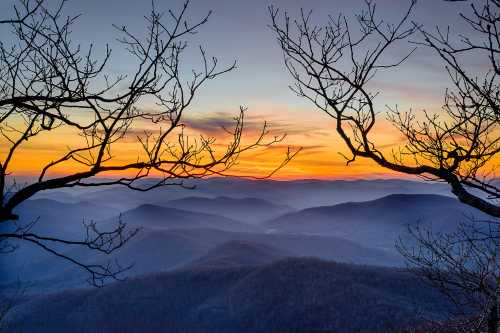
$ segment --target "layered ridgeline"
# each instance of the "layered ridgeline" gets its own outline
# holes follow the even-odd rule
[[[124,266],[134,264],[129,270],[123,273],[122,277],[130,277],[155,272],[172,270],[180,268],[194,260],[205,261],[205,256],[216,251],[220,254],[220,266],[225,262],[229,265],[232,261],[222,261],[224,257],[230,258],[234,256],[230,247],[222,246],[228,242],[242,242],[264,250],[267,246],[277,250],[268,254],[267,260],[284,257],[314,257],[341,262],[388,266],[403,265],[402,259],[398,256],[364,246],[341,238],[322,236],[250,233],[246,232],[234,232],[212,229],[182,229],[162,230],[145,228],[126,245],[109,256],[80,249],[69,252],[72,256],[86,263],[101,264],[117,261]],[[32,260],[28,258],[22,258],[15,263],[2,261],[2,281],[0,287],[6,289],[16,289],[19,278],[30,286],[29,292],[47,292],[60,290],[64,288],[88,287],[85,281],[86,277],[81,270],[56,257],[47,256],[42,259]]]
[[[100,228],[111,229],[119,219],[132,228],[141,228],[140,232],[125,246],[109,256],[79,248],[73,249],[64,248],[65,253],[88,264],[103,264],[109,261],[116,261],[125,266],[133,264],[132,268],[124,273],[124,277],[175,269],[205,254],[212,249],[228,241],[246,241],[275,247],[292,257],[313,257],[340,262],[389,266],[403,266],[404,262],[395,249],[394,244],[400,237],[411,242],[407,235],[408,225],[422,224],[438,231],[450,231],[457,227],[458,222],[472,216],[481,217],[479,213],[449,197],[434,195],[405,195],[397,194],[366,202],[355,202],[297,210],[261,223],[239,221],[227,217],[237,210],[248,214],[268,207],[269,211],[259,215],[264,216],[277,213],[275,208],[288,210],[288,208],[260,199],[198,198],[190,197],[174,201],[167,201],[165,206],[144,204],[119,214],[116,209],[86,201],[72,204],[46,199],[30,200],[18,208],[24,224],[37,218],[34,212],[41,212],[33,230],[43,235],[54,235],[71,239],[80,239],[84,230],[82,220],[96,220]],[[85,279],[78,268],[37,248],[21,243],[20,249],[12,254],[0,256],[2,280],[0,286],[10,288],[16,285],[18,280],[29,282],[34,292],[59,290],[63,288],[85,287]],[[212,213],[186,210],[191,206],[196,210],[204,210]],[[178,203],[183,209],[166,207]],[[236,206],[228,204],[236,202]]]
[[[71,325],[92,331],[100,324],[107,331],[152,331],[169,328],[174,332],[231,332],[235,331],[264,332],[301,331],[305,326],[318,331],[375,332],[406,325],[425,317],[438,319],[444,316],[443,299],[413,276],[398,268],[406,265],[393,246],[400,237],[411,245],[406,228],[420,224],[436,231],[453,231],[460,222],[472,217],[483,218],[481,214],[451,197],[440,195],[440,186],[404,181],[370,181],[332,182],[310,181],[284,182],[216,179],[198,183],[194,191],[173,188],[169,193],[165,188],[139,197],[136,193],[117,188],[77,192],[72,195],[62,192],[47,192],[46,197],[27,201],[17,209],[23,225],[36,221],[32,230],[40,234],[80,240],[84,233],[83,221],[95,221],[102,230],[112,229],[120,220],[129,228],[140,228],[140,232],[123,247],[108,256],[80,248],[60,248],[64,253],[86,264],[103,264],[109,261],[132,267],[120,276],[131,278],[126,282],[114,283],[101,290],[90,289],[81,270],[61,259],[22,243],[16,252],[0,255],[0,289],[6,293],[16,292],[20,282],[25,285],[25,296],[9,315],[9,322],[20,331],[63,331]],[[104,323],[108,309],[116,309],[121,314],[111,323]],[[261,318],[252,322],[247,318]]]
[[[330,235],[347,239],[369,246],[394,251],[394,244],[400,238],[407,243],[412,241],[408,234],[408,227],[419,227],[438,232],[453,232],[461,222],[466,223],[476,219],[487,219],[486,215],[469,206],[462,204],[456,198],[430,194],[394,194],[378,199],[365,202],[352,202],[328,206],[316,207],[286,214],[278,218],[268,221],[263,224],[269,231],[280,233],[289,233],[323,235]]]
[[[257,181],[234,178],[214,178],[202,180],[184,180],[185,185],[194,189],[188,189],[172,186],[157,188],[146,193],[131,191],[123,187],[113,187],[94,189],[72,189],[68,191],[54,191],[42,192],[36,196],[67,202],[73,202],[86,201],[126,210],[145,204],[164,205],[169,201],[191,197],[212,198],[223,197],[235,199],[243,199],[252,198],[265,200],[276,205],[288,206],[297,209],[301,209],[318,206],[333,205],[339,203],[368,201],[392,194],[431,194],[450,195],[449,189],[445,184],[399,180],[335,180],[331,181],[315,180],[282,181],[268,180]]]
[[[275,204],[269,201],[257,198],[240,198],[218,197],[214,198],[194,197],[185,198],[169,201],[163,204],[164,206],[210,214],[215,214],[229,218],[253,224],[258,224],[263,221],[278,217],[290,212],[295,211],[295,209],[287,205]]]
[[[70,291],[46,296],[31,297],[17,305],[7,318],[8,327],[14,332],[37,332],[41,333],[74,332],[255,332],[388,332],[397,328],[416,325],[425,319],[434,320],[445,319],[450,308],[442,296],[414,276],[402,270],[326,262],[315,259],[285,259],[269,264],[243,266],[207,267],[206,262],[219,259],[207,259],[202,262],[190,264],[189,268],[167,273],[159,273],[113,284],[100,289]]]

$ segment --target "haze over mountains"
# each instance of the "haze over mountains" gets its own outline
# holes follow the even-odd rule
[[[169,201],[189,197],[215,198],[219,197],[238,198],[254,198],[263,199],[275,204],[288,206],[299,209],[321,206],[353,201],[358,202],[371,200],[391,194],[437,194],[450,196],[449,187],[445,184],[394,179],[390,180],[307,180],[285,181],[267,180],[257,181],[235,178],[213,178],[202,180],[187,180],[183,181],[185,187],[194,187],[194,189],[182,188],[178,186],[169,186],[157,188],[145,193],[131,191],[127,188],[119,187],[92,189],[72,189],[65,191],[60,190],[41,193],[37,196],[48,198],[63,202],[71,202],[88,201],[124,210],[134,208],[144,203],[162,205]]]
[[[264,223],[264,225],[276,232],[330,235],[341,237],[379,248],[383,248],[390,251],[399,237],[405,237],[409,226],[414,227],[418,225],[437,232],[449,232],[456,230],[458,222],[468,222],[471,218],[486,219],[486,215],[461,203],[454,198],[431,194],[393,194],[372,201],[343,203],[331,206],[325,206],[310,208],[296,212],[286,214],[280,217]]]
[[[289,206],[278,204],[274,204],[266,200],[255,198],[240,198],[218,197],[214,198],[196,197],[188,197],[166,202],[164,206],[211,214],[215,214],[253,224],[258,224],[266,220],[278,217],[286,213],[296,210]]]
[[[162,327],[170,327],[172,332],[235,332],[281,332],[286,326],[291,333],[309,327],[315,331],[380,332],[410,324],[417,320],[416,312],[427,318],[445,316],[444,299],[416,278],[400,270],[405,264],[393,245],[400,238],[412,244],[407,234],[408,226],[422,225],[435,231],[453,231],[461,221],[485,216],[449,196],[443,185],[399,180],[327,181],[299,181],[285,182],[230,179],[211,179],[196,182],[194,191],[171,186],[140,194],[120,188],[77,191],[69,195],[63,191],[46,193],[24,203],[18,210],[23,225],[39,219],[32,229],[41,235],[51,235],[79,240],[85,231],[81,221],[95,221],[99,228],[110,229],[120,220],[130,229],[140,228],[140,232],[124,246],[109,256],[80,248],[64,248],[65,253],[88,264],[103,264],[109,261],[133,266],[120,277],[133,278],[127,282],[116,282],[100,290],[88,289],[83,272],[77,267],[22,242],[14,254],[0,256],[0,287],[5,293],[14,292],[19,280],[29,285],[26,298],[9,315],[8,322],[20,332],[28,332],[36,327],[38,332],[63,332],[75,322],[86,333],[98,324],[118,332],[154,331]],[[107,308],[119,309],[122,315],[115,324],[103,323]],[[371,320],[355,323],[343,318],[358,318],[364,312]],[[147,311],[133,321],[126,314],[136,310]],[[95,323],[84,322],[89,316],[96,318]],[[249,318],[262,318],[262,322],[248,322]],[[292,323],[299,313],[303,321]]]
[[[211,228],[232,231],[254,231],[259,230],[259,228],[219,215],[203,213],[181,209],[165,207],[149,204],[143,204],[135,208],[124,212],[120,216],[101,222],[103,224],[111,224],[120,219],[132,227],[141,227],[155,229],[164,229],[181,228],[185,229],[204,228]]]
[[[232,242],[242,242],[255,249],[261,248],[258,257],[267,262],[265,257],[276,257],[276,253],[281,253],[280,259],[286,253],[288,257],[314,257],[342,262],[375,265],[394,266],[403,265],[403,261],[399,256],[336,237],[286,234],[269,234],[245,232],[233,232],[214,229],[181,229],[163,230],[144,228],[139,234],[129,241],[127,245],[108,256],[85,249],[78,249],[69,253],[74,257],[88,263],[104,263],[117,260],[123,265],[134,264],[123,276],[135,276],[152,272],[173,270],[203,259],[206,255],[219,253],[218,258],[226,256],[231,258],[233,263],[240,265],[248,263],[243,255],[247,250],[237,251]],[[79,268],[53,256],[47,255],[37,260],[28,260],[21,258],[16,262],[2,263],[3,287],[15,288],[19,277],[30,282],[32,292],[53,291],[65,288],[86,287],[85,276]],[[267,252],[271,248],[276,250]],[[222,253],[225,248],[228,252]]]

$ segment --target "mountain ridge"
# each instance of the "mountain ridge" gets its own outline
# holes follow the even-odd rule
[[[93,290],[75,290],[49,295],[35,297],[16,306],[7,319],[7,327],[15,327],[18,333],[33,332],[34,328],[40,333],[105,331],[114,332],[147,332],[166,331],[170,333],[185,332],[321,332],[327,331],[348,333],[361,332],[383,332],[419,322],[424,318],[435,320],[444,319],[450,304],[432,288],[413,275],[400,269],[395,269],[343,264],[315,259],[303,258],[299,259],[284,259],[266,265],[196,270],[177,271],[147,275]]]

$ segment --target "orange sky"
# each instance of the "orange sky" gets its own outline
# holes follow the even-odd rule
[[[276,108],[270,111],[251,114],[250,109],[247,114],[246,129],[243,135],[243,146],[254,140],[265,119],[270,125],[269,139],[276,135],[288,134],[284,140],[270,147],[259,148],[241,155],[237,164],[228,173],[232,175],[262,177],[272,172],[284,160],[288,146],[293,152],[301,147],[300,153],[287,165],[276,173],[272,178],[279,179],[298,179],[313,178],[322,179],[383,178],[401,177],[408,178],[409,176],[393,172],[378,166],[370,160],[360,158],[348,166],[340,153],[348,153],[334,129],[334,120],[324,114],[311,109],[291,109],[285,119],[286,111]],[[23,144],[15,155],[9,169],[11,176],[22,175],[38,175],[44,165],[62,156],[71,148],[81,147],[83,140],[77,135],[63,127],[50,132],[46,132]],[[227,127],[234,113],[224,112],[216,112],[198,113],[194,112],[185,118],[186,134],[194,138],[201,135],[218,138],[214,146],[219,152],[224,150],[228,137],[221,129],[222,125]],[[401,134],[389,123],[381,117],[372,132],[373,141],[386,153],[404,143]],[[136,162],[142,156],[140,146],[136,138],[132,136],[113,146],[113,164]],[[53,170],[52,175],[61,175],[83,169],[74,163],[68,162]],[[139,124],[133,131],[134,135],[142,132],[144,124]],[[1,155],[5,157],[5,144],[2,144]],[[170,142],[175,142],[176,136],[172,134]],[[498,165],[498,158],[491,163]],[[106,174],[103,176],[116,176],[116,174]]]
[[[296,125],[291,118],[283,119],[282,112],[274,112],[277,116],[270,112],[254,116],[250,111],[247,117],[247,125],[244,134],[243,145],[252,142],[266,119],[270,125],[269,139],[276,135],[288,134],[284,140],[270,147],[257,149],[241,155],[237,165],[230,170],[229,174],[261,177],[269,174],[279,165],[285,156],[288,146],[294,151],[302,147],[301,152],[285,167],[274,175],[275,179],[332,178],[378,178],[393,177],[397,175],[377,166],[369,160],[361,159],[347,167],[339,152],[347,152],[334,131],[333,120],[322,114],[308,110],[295,110],[295,114],[300,114]],[[48,133],[44,133],[25,143],[16,154],[9,168],[13,175],[37,175],[43,166],[66,153],[69,148],[80,147],[83,142],[81,138],[65,128],[61,128]],[[223,150],[228,137],[224,135],[218,121],[223,123],[232,117],[229,113],[208,113],[203,116],[187,117],[188,135],[195,137],[201,134],[218,138],[215,148]],[[128,138],[122,142],[114,145],[113,152],[115,163],[135,162],[141,151],[137,139]],[[380,145],[388,147],[400,141],[400,135],[386,121],[381,121],[374,130],[374,137]],[[56,169],[52,174],[64,174],[82,169],[69,161]],[[6,145],[2,145],[1,155],[5,155]]]
[[[360,159],[347,167],[339,152],[345,152],[345,148],[335,132],[332,119],[316,110],[309,102],[296,96],[288,87],[292,81],[284,66],[281,51],[274,36],[268,28],[269,20],[266,1],[196,1],[190,13],[193,17],[203,16],[209,10],[214,9],[213,17],[190,42],[191,50],[186,51],[186,67],[200,68],[198,44],[206,45],[209,56],[218,56],[221,63],[227,64],[237,59],[238,68],[217,80],[212,80],[200,90],[185,119],[190,135],[211,135],[217,137],[221,145],[225,142],[219,125],[227,125],[227,120],[238,113],[239,105],[247,106],[248,128],[245,138],[250,141],[265,119],[270,122],[272,135],[288,134],[286,140],[274,146],[242,155],[237,166],[232,170],[233,174],[251,176],[265,176],[280,164],[289,145],[294,149],[302,148],[301,153],[274,176],[281,179],[312,178],[356,178],[405,177],[377,166],[369,160]],[[450,81],[439,58],[433,52],[421,47],[399,69],[377,76],[371,83],[372,90],[382,92],[377,98],[377,110],[382,112],[372,135],[372,140],[387,151],[401,143],[401,136],[384,119],[385,105],[398,105],[404,112],[411,108],[439,112],[445,89],[450,86]],[[131,11],[128,6],[105,5],[91,1],[69,3],[69,10],[84,14],[75,29],[75,40],[84,44],[92,42],[98,48],[109,42],[114,51],[108,72],[119,74],[134,66],[134,62],[120,52],[120,45],[116,45],[116,33],[111,24],[128,25],[136,31],[143,31],[143,22],[138,19],[149,9],[140,2],[131,2],[135,9]],[[9,168],[12,175],[38,174],[42,166],[82,143],[81,138],[62,128],[22,143]],[[459,34],[464,27],[459,15],[451,15],[450,6],[462,6],[443,2],[438,5],[433,1],[419,3],[413,19],[432,27],[436,24],[450,24]],[[300,7],[313,7],[319,21],[342,10],[346,13],[356,13],[364,6],[364,0],[340,0],[333,8],[330,1],[304,1],[294,2],[279,0],[276,4],[297,14]],[[132,139],[115,146],[113,152],[119,162],[136,161],[140,146]],[[381,9],[387,19],[399,18],[406,6],[392,1],[381,2]],[[58,169],[56,173],[73,172],[76,166],[70,163]],[[404,44],[394,53],[388,53],[389,60],[401,51],[405,53],[411,45]],[[4,157],[7,147],[0,137],[0,157]],[[6,4],[0,4],[0,9],[5,9]],[[173,6],[175,2],[161,5]],[[137,132],[145,128],[138,127]]]

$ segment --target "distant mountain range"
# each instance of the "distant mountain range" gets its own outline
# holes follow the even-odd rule
[[[31,230],[40,233],[49,233],[54,236],[77,232],[80,233],[83,229],[83,221],[99,220],[112,217],[118,214],[118,210],[105,206],[99,204],[95,202],[83,201],[76,203],[66,203],[50,199],[35,199],[33,200],[28,200],[20,204],[14,211],[20,217],[19,224],[26,225],[36,221]]]
[[[7,327],[18,333],[99,332],[216,332],[220,333],[247,332],[386,332],[402,327],[415,325],[425,319],[439,320],[445,318],[450,307],[443,297],[415,276],[402,270],[333,263],[312,259],[284,259],[270,264],[206,269],[191,269],[150,275],[110,285],[102,289],[76,290],[46,296],[30,297],[14,308],[7,318]]]
[[[109,220],[101,222],[103,225],[116,222],[120,219],[129,226],[138,227],[144,227],[152,229],[171,229],[180,228],[184,229],[199,228],[210,228],[231,231],[259,231],[260,228],[225,217],[218,215],[197,212],[148,204],[143,205],[121,213],[120,217],[115,217]]]
[[[220,215],[229,215],[235,208],[241,216],[269,208],[268,212],[260,213],[260,217],[288,208],[270,203],[262,199],[221,199],[187,198],[165,203],[188,209],[191,203],[199,204],[197,209],[212,212],[206,213],[146,204],[121,213],[121,220],[131,228],[142,227],[141,232],[126,245],[108,257],[82,248],[66,249],[66,253],[87,263],[104,263],[116,260],[122,265],[135,264],[126,276],[131,276],[175,269],[198,259],[202,262],[204,256],[216,250],[220,255],[221,261],[226,256],[231,263],[233,249],[219,246],[231,241],[242,242],[275,249],[279,256],[269,254],[269,258],[298,257],[308,256],[348,263],[394,266],[405,264],[393,246],[400,237],[410,246],[413,242],[407,235],[407,227],[419,223],[436,231],[452,231],[469,216],[484,217],[478,212],[450,197],[434,195],[412,195],[394,194],[376,200],[317,207],[288,213],[260,224],[242,222]],[[33,291],[47,291],[86,285],[79,269],[34,247],[25,245],[9,256],[0,256],[0,273],[3,279],[2,286],[9,287],[18,279],[33,282]],[[103,207],[87,202],[69,204],[46,199],[28,201],[20,207],[21,217],[30,219],[35,218],[35,212],[42,214],[36,228],[42,234],[57,235],[71,239],[80,239],[83,231],[82,219],[88,215],[92,218],[107,217],[97,223],[101,228],[110,229],[119,219],[116,209]],[[255,261],[261,263],[269,261]]]
[[[76,203],[65,203],[50,199],[36,199],[25,201],[17,207],[14,212],[19,215],[20,219],[15,224],[0,224],[0,232],[12,232],[19,226],[26,227],[31,226],[28,231],[42,236],[46,236],[63,238],[71,240],[81,240],[85,234],[85,227],[83,223],[93,221],[110,218],[119,214],[118,210],[95,203],[84,201]],[[52,255],[38,247],[27,242],[14,240],[10,241],[13,245],[19,245],[15,252],[4,254],[0,254],[0,277],[21,277],[21,268],[41,260],[52,258]]]
[[[118,261],[123,267],[133,263],[133,267],[122,276],[134,276],[161,271],[180,269],[186,267],[197,266],[201,263],[213,263],[222,266],[224,262],[230,267],[234,264],[248,264],[253,260],[257,263],[265,263],[285,257],[314,257],[348,263],[390,266],[403,266],[403,261],[399,256],[364,246],[341,238],[320,236],[252,233],[246,232],[232,232],[213,229],[191,229],[165,230],[145,228],[122,248],[108,256],[84,249],[75,250],[68,253],[73,257],[92,264]],[[46,292],[77,287],[88,287],[85,274],[78,268],[57,257],[50,256],[43,259],[33,261],[26,258],[23,263],[2,262],[3,278],[0,288],[9,289],[16,288],[18,279],[29,282],[29,293]]]
[[[252,224],[257,224],[295,210],[289,206],[274,204],[265,200],[257,198],[240,198],[218,197],[214,198],[196,197],[188,197],[166,202],[163,206],[193,211],[198,212],[218,215]]]
[[[139,192],[116,186],[94,189],[71,189],[71,191],[49,191],[41,193],[37,196],[65,202],[89,201],[105,206],[113,207],[123,211],[145,204],[163,205],[169,201],[190,197],[204,197],[208,198],[227,197],[235,199],[255,198],[265,200],[275,204],[288,206],[298,209],[335,204],[354,201],[358,202],[376,199],[391,194],[401,193],[408,194],[430,194],[451,195],[449,188],[446,184],[426,182],[402,180],[313,180],[279,181],[271,180],[250,180],[235,178],[212,178],[201,180],[184,180],[185,185],[194,187],[194,189],[187,189],[177,186],[167,186],[155,189],[148,192]],[[145,185],[152,181],[144,181]]]
[[[209,250],[206,254],[194,260],[188,264],[179,268],[184,270],[189,269],[209,269],[233,267],[244,266],[256,266],[271,263],[287,257],[297,257],[297,254],[280,249],[266,244],[245,240],[231,240]]]
[[[268,221],[264,225],[274,232],[298,233],[324,235],[332,235],[356,241],[367,246],[383,248],[387,250],[394,249],[395,240],[407,233],[408,227],[420,225],[436,232],[449,232],[457,229],[460,222],[468,222],[472,216],[478,219],[487,218],[483,213],[461,203],[454,198],[436,195],[410,194],[394,194],[378,199],[365,202],[352,202],[329,206],[316,207],[286,214],[278,218]]]
[[[15,291],[19,281],[27,284],[26,294],[9,314],[8,322],[14,332],[129,332],[260,332],[264,333],[301,332],[386,332],[421,322],[423,318],[439,320],[445,318],[450,306],[440,294],[403,269],[404,261],[393,246],[399,238],[411,247],[413,241],[407,234],[408,227],[420,225],[438,232],[455,231],[459,223],[472,217],[483,219],[483,214],[449,196],[446,185],[396,180],[338,181],[253,181],[237,179],[210,179],[205,181],[190,181],[196,190],[167,187],[144,193],[129,191],[123,188],[85,189],[70,193],[66,191],[48,192],[24,203],[16,209],[22,225],[37,221],[32,230],[39,234],[78,240],[84,237],[83,221],[95,221],[100,229],[109,230],[120,220],[130,228],[140,228],[140,232],[124,246],[108,256],[82,247],[55,247],[69,256],[87,264],[117,263],[132,267],[122,275],[126,282],[113,283],[99,290],[92,289],[85,283],[86,275],[76,266],[22,242],[14,253],[0,255],[0,291],[7,293]]]

